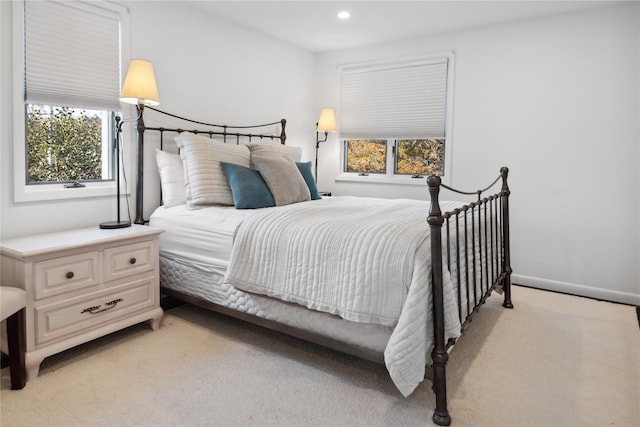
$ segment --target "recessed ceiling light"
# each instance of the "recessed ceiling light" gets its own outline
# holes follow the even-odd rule
[[[337,17],[344,20],[349,19],[351,15],[350,12],[346,11],[340,11],[337,15]]]

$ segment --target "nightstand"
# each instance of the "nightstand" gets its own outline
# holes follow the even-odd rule
[[[25,363],[28,380],[37,378],[41,361],[46,357],[107,334],[150,319],[152,329],[158,329],[163,312],[159,304],[159,280],[158,237],[162,230],[142,225],[135,225],[125,228],[112,230],[91,228],[39,235],[3,241],[0,246],[2,283],[26,290],[26,307],[25,318],[26,346]]]

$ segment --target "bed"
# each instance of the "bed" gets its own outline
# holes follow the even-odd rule
[[[351,197],[320,197],[311,172],[311,162],[302,162],[300,148],[286,144],[286,119],[261,125],[235,127],[194,121],[148,107],[139,107],[136,212],[135,222],[165,229],[160,239],[160,278],[162,294],[385,365],[394,384],[407,397],[426,377],[432,380],[436,403],[432,419],[438,425],[450,425],[452,419],[447,409],[446,368],[449,352],[473,315],[494,290],[504,294],[504,307],[512,309],[509,240],[508,169],[504,166],[495,180],[481,191],[461,192],[443,184],[439,176],[427,176],[425,200],[391,200]],[[147,220],[144,216],[144,153],[155,155],[161,187],[160,203]],[[441,188],[475,197],[468,203],[438,200]]]

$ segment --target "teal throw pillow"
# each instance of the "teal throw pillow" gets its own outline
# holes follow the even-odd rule
[[[266,183],[262,177],[259,171],[232,163],[220,162],[221,167],[231,188],[232,195],[236,209],[254,209],[275,206],[275,201]]]
[[[308,162],[296,162],[296,166],[297,166],[305,181],[308,187],[310,192],[311,200],[315,200],[322,199],[318,192],[316,183],[311,169],[312,162]]]

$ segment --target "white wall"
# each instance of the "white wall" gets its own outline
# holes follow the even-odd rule
[[[246,29],[206,16],[198,10],[175,2],[123,2],[131,8],[131,57],[149,59],[154,63],[162,110],[220,124],[254,124],[287,119],[288,143],[304,146],[305,157],[311,160],[314,137],[313,128],[316,118],[313,109],[313,55],[309,52],[283,44]],[[114,220],[116,208],[115,197],[97,198],[83,200],[28,203],[13,203],[13,121],[21,118],[13,114],[11,62],[11,2],[1,1],[1,66],[0,170],[0,237],[4,239],[36,233],[95,226],[101,222]],[[152,145],[146,147],[145,165],[145,209],[147,217],[157,202],[159,192],[155,175],[154,149]],[[129,162],[134,160],[132,126],[125,127]],[[129,179],[134,187],[133,169],[129,168]],[[131,197],[130,206],[134,209],[135,197]]]
[[[327,53],[317,56],[318,109],[323,106],[338,106],[338,64],[394,57],[410,57],[451,50],[455,51],[452,184],[459,188],[474,190],[491,181],[503,164],[510,168],[512,244],[512,265],[517,283],[640,305],[639,118],[640,39],[638,3],[594,9],[581,12],[375,46]],[[348,194],[365,196],[427,198],[426,187],[334,182],[332,178],[340,173],[340,145],[335,134],[320,149],[320,187],[337,195]]]

